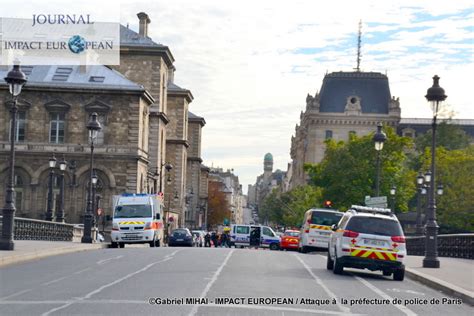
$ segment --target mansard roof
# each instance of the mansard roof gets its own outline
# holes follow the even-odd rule
[[[193,113],[189,111],[188,112],[188,120],[191,122],[199,122],[203,127],[206,123],[206,122],[204,118],[196,115]]]
[[[348,98],[353,96],[359,98],[361,107],[362,113],[389,114],[389,102],[391,98],[390,90],[387,76],[377,72],[334,72],[326,75],[324,79],[320,92],[320,112],[344,113]]]
[[[84,66],[74,65],[69,66],[61,65],[38,65],[34,66],[22,66],[21,69],[26,74],[28,79],[26,87],[45,87],[94,89],[113,90],[141,91],[145,91],[144,87],[128,79],[120,73],[108,67],[101,65]],[[0,66],[0,77],[5,77],[10,68],[6,66]]]
[[[127,27],[120,25],[120,45],[123,46],[140,46],[161,47],[165,47],[164,45],[154,42],[151,38],[143,36],[132,30]]]

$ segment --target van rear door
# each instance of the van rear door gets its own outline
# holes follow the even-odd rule
[[[249,244],[250,230],[250,226],[246,225],[234,225],[233,230],[231,235],[232,241],[235,244],[239,246],[244,246],[242,245],[248,246]]]

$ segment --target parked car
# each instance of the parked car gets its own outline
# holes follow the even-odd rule
[[[404,234],[401,226],[396,216],[388,209],[353,205],[344,215],[340,222],[332,226],[332,234],[330,239],[327,260],[327,269],[333,270],[334,274],[342,274],[344,267],[363,269],[368,269],[372,271],[379,270],[383,271],[383,276],[389,276],[393,274],[393,279],[397,281],[403,281],[405,272],[404,260],[407,254]]]
[[[285,249],[289,250],[291,249],[298,250],[299,245],[300,233],[299,231],[295,230],[286,230],[281,238],[280,245],[280,249]]]
[[[203,247],[204,245],[204,240],[205,232],[201,230],[193,230],[192,233],[195,238],[194,243],[195,241],[195,247]]]
[[[179,229],[174,229],[171,233],[168,244],[170,246],[186,246],[193,247],[194,243],[193,240],[193,236],[188,228],[177,228]]]

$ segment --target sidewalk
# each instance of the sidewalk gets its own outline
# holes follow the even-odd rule
[[[449,295],[462,299],[464,303],[474,306],[474,260],[454,258],[439,257],[440,263],[440,268],[422,268],[423,256],[407,256],[405,261],[406,269],[406,276],[410,278]]]
[[[6,266],[12,264],[20,263],[38,259],[56,255],[76,252],[106,248],[108,243],[83,244],[78,242],[63,242],[19,240],[20,241],[14,241],[15,245],[15,250],[11,251],[0,251],[0,267]]]

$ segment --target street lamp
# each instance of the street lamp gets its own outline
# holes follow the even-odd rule
[[[48,183],[48,189],[47,206],[47,210],[45,218],[48,222],[53,220],[53,188],[54,174],[54,170],[57,161],[53,153],[53,155],[49,160],[49,167],[50,169]]]
[[[90,184],[88,189],[87,200],[87,205],[84,218],[84,231],[83,236],[81,240],[82,243],[92,243],[92,235],[91,237],[92,230],[93,206],[92,196],[92,192],[93,170],[93,159],[94,141],[97,137],[98,133],[102,128],[97,118],[98,114],[94,112],[90,115],[90,119],[86,126],[89,132],[89,136],[91,145],[90,168],[90,174],[89,178],[90,180]]]
[[[421,195],[423,194],[422,191],[423,189],[424,175],[420,172],[416,179],[417,185],[417,207],[416,228],[416,235],[422,235],[423,233],[422,221],[421,214],[421,205],[422,199]]]
[[[390,190],[391,202],[392,209],[391,207],[392,214],[393,213],[395,213],[395,201],[396,191],[396,187],[394,184]]]
[[[426,242],[425,257],[423,260],[423,267],[428,268],[440,268],[440,262],[438,258],[437,245],[437,235],[439,226],[437,225],[436,218],[435,178],[436,173],[435,164],[436,135],[437,115],[438,115],[440,102],[445,100],[447,97],[443,88],[439,87],[439,78],[436,74],[433,78],[433,86],[428,89],[426,97],[427,101],[431,103],[431,107],[433,112],[432,131],[431,156],[431,183],[429,193],[429,202],[427,212],[426,235]]]
[[[56,221],[59,222],[64,223],[64,196],[65,188],[64,190],[65,182],[64,171],[66,170],[67,166],[67,162],[63,155],[63,158],[61,162],[60,160],[59,166],[60,172],[59,177],[60,183],[60,191],[59,195],[60,200],[59,204],[59,208],[58,212],[56,216]]]
[[[440,183],[437,187],[437,195],[441,195],[439,196],[443,195],[444,191],[443,185],[441,184]]]
[[[98,178],[95,170],[94,168],[93,174],[91,179],[92,181],[92,200],[93,208],[92,227],[95,228],[96,226],[96,189],[98,181]]]
[[[376,196],[379,196],[380,192],[380,153],[383,148],[384,143],[387,139],[386,135],[382,130],[383,125],[380,121],[377,125],[377,132],[374,134],[373,139],[375,147],[375,149],[377,152],[377,160],[376,173],[377,171],[376,180]]]
[[[14,230],[14,218],[16,209],[14,202],[15,156],[16,124],[16,118],[18,110],[17,99],[21,92],[23,85],[28,81],[25,75],[21,70],[19,65],[14,65],[12,70],[8,72],[7,76],[4,79],[9,87],[9,91],[12,97],[10,112],[11,114],[10,139],[10,165],[8,181],[6,187],[5,200],[5,204],[2,211],[3,215],[2,220],[2,234],[0,240],[0,250],[14,250],[14,244],[13,240]]]
[[[168,173],[173,169],[173,165],[171,163],[163,162],[165,163],[161,163],[159,176],[160,186],[160,192],[163,192],[162,187],[162,183],[163,167],[165,167],[165,168]],[[167,183],[169,184],[171,183],[171,179],[169,174],[168,177]]]

